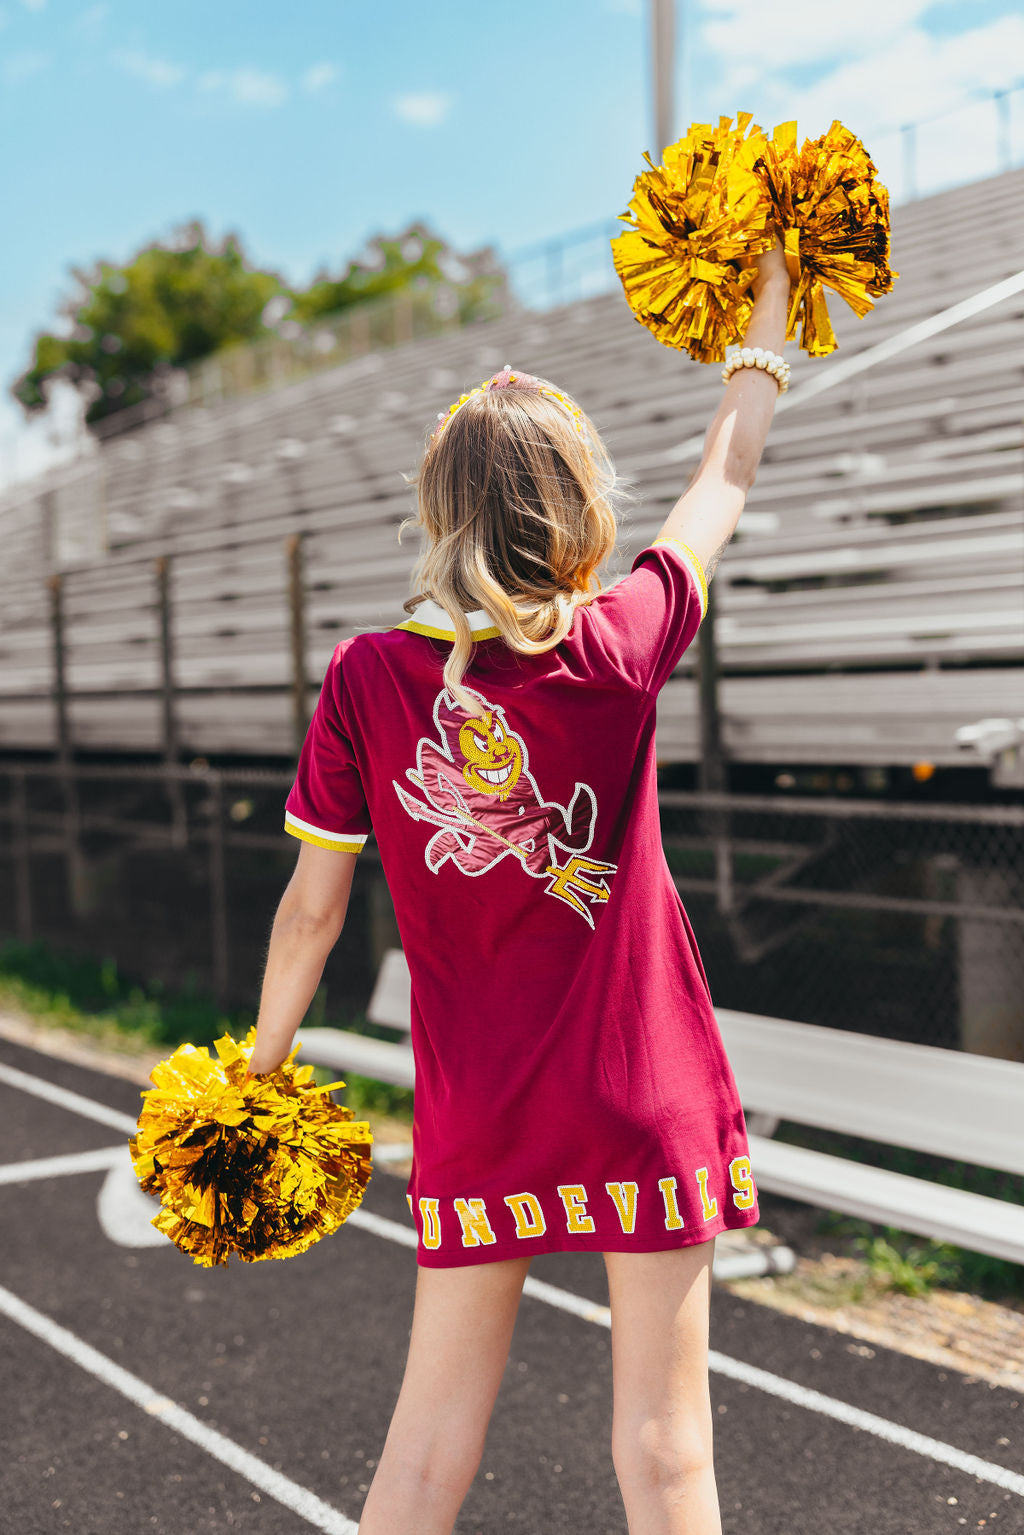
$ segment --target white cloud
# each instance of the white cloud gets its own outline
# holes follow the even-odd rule
[[[185,70],[172,62],[147,54],[141,50],[119,50],[113,54],[113,62],[126,73],[154,87],[162,89],[173,87],[184,79]]]
[[[336,65],[329,61],[321,61],[311,66],[306,71],[301,80],[302,89],[308,94],[315,94],[325,89],[334,83],[338,76],[338,70]]]
[[[452,103],[452,98],[448,93],[427,91],[402,95],[393,99],[393,108],[397,116],[404,121],[423,127],[430,127],[438,125],[448,116]]]
[[[194,79],[195,89],[204,94],[219,97],[235,105],[271,109],[281,107],[289,100],[291,89],[287,81],[275,74],[246,66],[206,71],[196,77],[186,68],[138,49],[122,49],[112,55],[113,62],[126,73],[156,88],[166,89]],[[337,72],[334,65],[324,62],[311,66],[301,81],[306,91],[323,90],[334,78]],[[106,8],[97,4],[93,9],[101,21]]]
[[[24,50],[8,56],[0,65],[0,74],[6,84],[13,85],[30,78],[48,66],[51,60],[47,54],[33,50]]]
[[[1019,75],[1019,61],[1024,54],[1024,16],[1007,15],[989,24],[954,35],[931,35],[915,27],[889,39],[884,47],[844,61],[828,75],[801,92],[803,111],[828,120],[845,112],[889,126],[938,113],[945,113],[975,94],[1009,86]]]
[[[866,26],[862,9],[812,0],[773,0],[772,5],[753,5],[747,0],[702,0],[700,29],[705,43],[718,54],[753,65],[761,75],[773,68],[783,70],[847,52],[881,54],[886,39],[906,29],[933,6],[935,0],[890,0],[872,11],[870,26]]]
[[[250,67],[239,67],[225,71],[210,71],[201,76],[197,82],[199,91],[220,94],[237,104],[267,108],[281,107],[289,98],[289,87],[280,77]]]
[[[704,25],[701,40],[719,54],[713,94],[725,109],[748,110],[769,134],[777,123],[796,119],[799,143],[824,133],[836,117],[863,142],[895,200],[995,173],[998,169],[995,107],[989,95],[1019,80],[1019,61],[1024,55],[1024,15],[1010,14],[971,28],[968,8],[964,30],[954,34],[929,32],[919,19],[931,7],[923,0],[892,0],[866,30],[838,6],[814,6],[807,0],[776,0],[770,8],[738,7],[733,0],[704,0],[704,9],[719,15]],[[927,119],[916,132],[916,186],[905,186],[901,124]]]

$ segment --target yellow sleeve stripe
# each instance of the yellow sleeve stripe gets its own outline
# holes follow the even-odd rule
[[[699,590],[701,606],[701,614],[702,620],[707,610],[708,600],[708,588],[704,570],[699,559],[693,550],[680,539],[670,536],[662,536],[655,539],[649,547],[656,547],[660,545],[673,545],[679,550],[693,574]]]
[[[369,834],[337,834],[314,827],[286,812],[284,826],[285,831],[301,840],[333,850],[357,853],[362,851]]]

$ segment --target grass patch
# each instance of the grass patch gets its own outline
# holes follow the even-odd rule
[[[927,1248],[907,1241],[892,1232],[895,1241],[880,1236],[860,1235],[854,1237],[854,1245],[862,1254],[872,1277],[885,1288],[910,1296],[926,1296],[938,1285],[948,1285],[955,1281],[958,1272],[954,1257],[956,1250],[947,1244],[930,1244]]]
[[[209,1044],[226,1031],[241,1039],[255,1020],[252,1010],[223,1011],[190,974],[178,989],[168,988],[158,979],[143,983],[120,973],[115,959],[52,948],[40,940],[26,944],[10,939],[0,942],[0,1007],[27,1016],[41,1025],[71,1030],[113,1047],[162,1049],[188,1041],[197,1045]]]
[[[413,1090],[381,1082],[353,1073],[341,1073],[346,1085],[339,1095],[342,1101],[358,1114],[368,1111],[408,1123],[412,1123]],[[323,1080],[331,1080],[329,1073]]]
[[[904,1294],[925,1294],[937,1284],[995,1300],[1024,1298],[1024,1265],[902,1232],[891,1226],[828,1211],[822,1213],[817,1229],[824,1235],[848,1238],[852,1249],[861,1253],[875,1277]],[[946,1186],[980,1194],[1018,1206],[1024,1201],[1024,1177],[878,1142],[782,1120],[773,1138]]]

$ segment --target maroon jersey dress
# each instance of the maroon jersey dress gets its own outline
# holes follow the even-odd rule
[[[669,870],[662,845],[655,767],[655,709],[660,690],[696,634],[708,602],[699,558],[680,539],[660,538],[636,555],[629,573],[576,610],[569,636],[547,653],[526,657],[508,648],[485,610],[468,613],[476,644],[464,682],[479,703],[468,713],[446,692],[441,674],[454,632],[447,612],[431,599],[393,628],[346,638],[333,651],[285,805],[285,830],[324,847],[357,853],[374,832],[411,976],[411,1038],[415,1061],[413,1160],[407,1191],[422,1266],[449,1267],[553,1250],[652,1251],[696,1243],[760,1219],[744,1117],[692,928]]]

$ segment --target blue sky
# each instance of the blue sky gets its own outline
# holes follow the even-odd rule
[[[0,380],[4,388],[28,360],[33,332],[54,322],[74,264],[127,259],[138,246],[197,216],[216,234],[236,231],[253,260],[303,282],[323,263],[336,268],[371,235],[422,217],[460,249],[494,242],[502,252],[620,213],[652,140],[648,109],[647,7],[638,0],[519,0],[503,3],[304,0],[287,8],[239,0],[179,0],[161,7],[120,0],[0,0],[0,196],[5,213],[0,300]],[[812,0],[681,0],[676,127],[748,109],[765,128],[796,116],[801,137],[821,133],[836,115],[863,138],[898,199],[899,122],[946,111],[977,93],[1024,83],[1024,5],[1000,0],[892,0],[870,13]],[[934,180],[961,180],[996,170],[991,107],[938,122],[927,136]],[[27,472],[37,461],[12,404],[0,404],[0,455],[6,451],[6,474]],[[1024,92],[1013,96],[1015,164],[1024,160]]]

